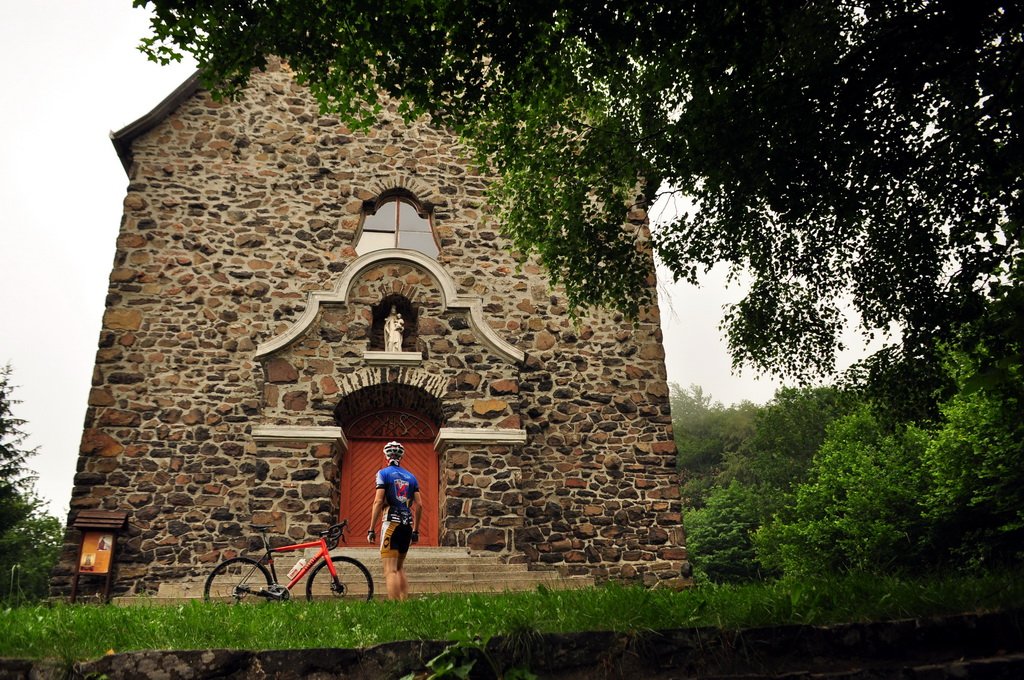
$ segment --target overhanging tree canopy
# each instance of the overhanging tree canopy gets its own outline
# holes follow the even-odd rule
[[[1021,252],[1022,96],[1024,6],[996,0],[866,0],[860,3],[782,0],[663,2],[636,0],[510,2],[499,0],[392,0],[376,3],[312,0],[240,0],[235,2],[135,0],[156,12],[142,49],[159,61],[191,52],[215,90],[233,92],[272,54],[285,58],[326,107],[354,122],[371,123],[382,96],[400,98],[406,115],[428,114],[470,140],[481,164],[498,178],[491,195],[506,233],[524,253],[537,252],[574,307],[600,303],[634,313],[647,300],[649,272],[637,247],[645,232],[624,226],[631,208],[648,205],[660,190],[693,197],[696,209],[655,225],[654,249],[676,277],[692,281],[719,261],[753,277],[749,293],[725,318],[734,360],[799,378],[830,370],[843,321],[839,305],[849,295],[868,332],[899,326],[908,349],[922,348],[983,308],[992,285],[1005,278]]]

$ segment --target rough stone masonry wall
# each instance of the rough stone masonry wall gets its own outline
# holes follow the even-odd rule
[[[678,485],[675,476],[675,456],[658,318],[654,309],[634,329],[613,319],[593,320],[577,329],[559,321],[556,315],[532,340],[533,351],[523,375],[525,423],[530,438],[522,458],[527,524],[516,536],[516,544],[531,561],[567,567],[567,572],[621,580],[639,580],[648,585],[688,577]]]
[[[430,347],[447,368],[451,420],[525,427],[530,441],[519,451],[524,507],[488,548],[520,551],[533,564],[620,578],[674,578],[684,567],[663,355],[656,308],[635,326],[603,312],[572,326],[559,293],[550,291],[539,267],[529,262],[519,269],[482,204],[486,180],[468,166],[454,137],[424,124],[403,125],[392,109],[375,129],[356,135],[330,116],[321,116],[312,98],[283,67],[272,65],[237,102],[216,102],[200,90],[133,144],[133,162],[110,280],[71,503],[71,514],[87,508],[128,510],[130,527],[121,542],[115,594],[151,592],[159,581],[200,574],[267,504],[296,509],[287,519],[289,536],[329,518],[330,498],[303,498],[307,485],[331,486],[337,474],[329,463],[337,456],[320,445],[272,450],[255,446],[249,432],[266,418],[263,368],[255,356],[255,346],[288,330],[304,310],[309,292],[330,290],[351,259],[362,203],[388,189],[403,186],[433,206],[433,221],[441,242],[440,263],[450,275],[459,295],[481,298],[487,323],[507,342],[528,352],[524,365],[477,370],[462,354],[475,357],[473,341],[453,318],[442,319]],[[54,577],[54,592],[67,593],[78,536],[71,530]],[[329,424],[329,382],[320,406],[300,418]],[[495,525],[462,502],[459,523],[475,520],[477,529]],[[453,451],[459,463],[472,452]]]

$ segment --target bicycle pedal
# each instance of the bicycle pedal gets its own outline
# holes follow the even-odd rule
[[[273,584],[268,586],[265,592],[269,598],[284,601],[290,599],[290,591],[285,587],[279,584]]]

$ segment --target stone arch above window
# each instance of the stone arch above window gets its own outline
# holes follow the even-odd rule
[[[403,248],[417,251],[436,259],[439,253],[438,243],[433,230],[430,206],[421,204],[408,190],[398,189],[382,193],[376,200],[364,202],[359,233],[355,247],[357,254],[362,255],[375,251],[392,248]]]

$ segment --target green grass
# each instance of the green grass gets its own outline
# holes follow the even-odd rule
[[[742,586],[703,586],[682,592],[610,586],[587,590],[565,591],[538,590],[530,593],[495,595],[448,595],[420,598],[401,603],[379,600],[367,603],[297,602],[231,606],[197,602],[171,607],[140,606],[54,605],[24,606],[0,611],[0,656],[57,659],[67,662],[98,657],[111,650],[227,648],[264,649],[331,647],[363,647],[390,641],[414,639],[467,640],[477,636],[511,635],[526,641],[534,633],[603,630],[629,632],[682,627],[712,626],[731,629],[792,623],[817,624],[932,616],[1024,606],[1024,574],[1006,572],[967,579],[962,577],[914,581],[863,576]]]

